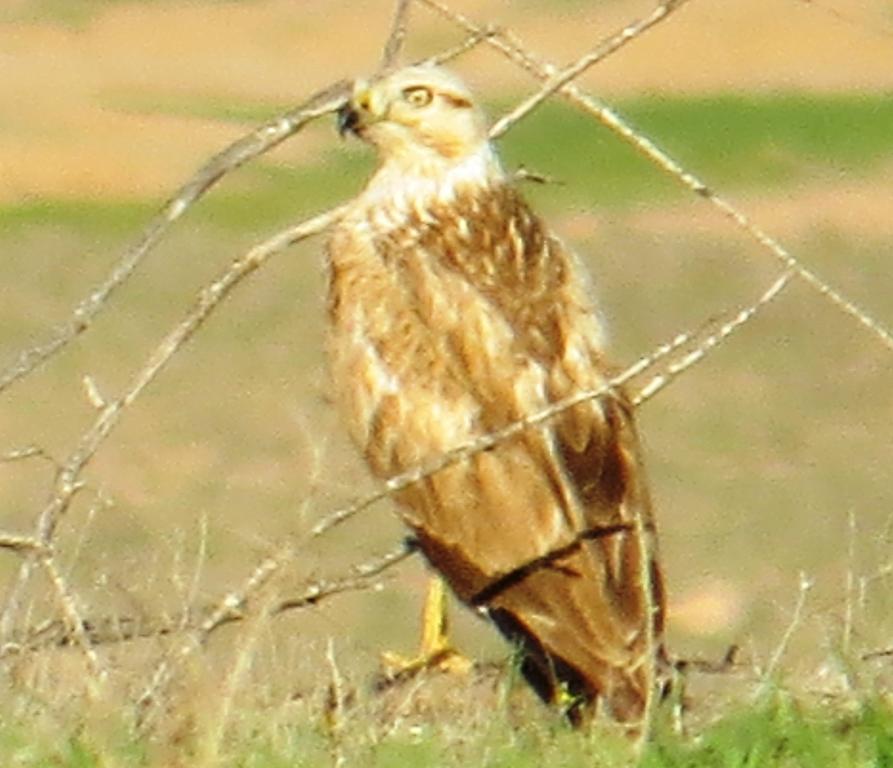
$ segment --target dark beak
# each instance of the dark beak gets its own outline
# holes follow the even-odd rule
[[[358,112],[348,100],[337,110],[337,120],[336,124],[339,133],[343,138],[346,133],[351,132],[358,136],[357,127],[360,121],[360,117]]]

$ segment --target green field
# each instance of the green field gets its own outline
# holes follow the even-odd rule
[[[719,595],[722,617],[707,629],[670,618],[670,648],[682,657],[719,658],[731,642],[743,647],[737,674],[693,679],[684,737],[663,723],[641,766],[892,766],[893,752],[890,658],[861,655],[888,646],[893,624],[891,593],[893,372],[886,349],[806,286],[797,285],[749,326],[641,411],[672,599],[680,605]],[[630,748],[614,734],[570,732],[502,673],[495,682],[465,681],[444,692],[443,679],[376,697],[368,687],[382,649],[412,650],[425,569],[413,561],[396,569],[381,590],[350,594],[253,627],[227,629],[179,673],[155,737],[133,736],[131,703],[172,640],[111,644],[99,650],[112,676],[97,702],[82,699],[83,664],[71,649],[22,654],[0,686],[0,763],[12,766],[224,765],[255,767],[329,764],[336,741],[351,766],[619,766],[633,764]],[[318,241],[278,257],[238,289],[129,412],[85,475],[87,484],[60,530],[60,558],[89,615],[150,615],[216,600],[286,536],[298,536],[318,517],[373,487],[349,448],[327,398],[322,351],[323,257]],[[735,229],[660,233],[638,227],[636,215],[688,200],[682,190],[601,128],[561,107],[548,107],[508,135],[501,148],[507,163],[550,176],[555,183],[528,188],[559,229],[583,216],[569,237],[586,258],[609,323],[616,360],[626,364],[678,332],[752,301],[776,274],[776,263]],[[62,459],[95,416],[80,383],[86,373],[107,396],[118,393],[164,333],[183,316],[199,289],[255,241],[358,190],[371,165],[368,154],[321,126],[332,142],[317,164],[297,168],[272,157],[240,171],[205,198],[118,294],[90,332],[0,401],[0,452],[33,442]],[[883,184],[893,156],[893,100],[888,96],[735,95],[707,98],[638,98],[618,103],[618,111],[723,194],[791,197],[844,180]],[[41,200],[0,208],[0,362],[42,337],[97,283],[159,205],[159,201]],[[786,244],[795,255],[882,321],[893,325],[890,235],[818,225]],[[403,533],[383,504],[302,551],[275,588],[285,595],[387,548]],[[0,466],[4,530],[28,531],[52,481],[52,466],[33,460]],[[212,97],[163,103],[118,95],[116,105],[148,113],[214,116],[242,125],[277,112],[282,105],[225,105]],[[344,711],[340,743],[323,727],[326,640],[332,636],[356,702]],[[509,651],[482,622],[456,609],[456,639],[462,650],[483,663],[503,664]],[[815,584],[777,671],[779,691],[748,707],[791,619],[801,571]],[[40,583],[30,596],[33,623],[56,613]],[[218,690],[248,658],[226,715]],[[15,556],[0,552],[0,586],[15,573]]]
[[[893,96],[886,94],[846,95],[817,97],[796,94],[733,95],[708,97],[636,97],[611,105],[633,125],[684,164],[722,190],[783,189],[807,182],[832,183],[836,177],[870,175],[872,169],[893,158]],[[561,105],[550,103],[514,129],[503,139],[501,152],[507,165],[541,173],[555,182],[543,190],[533,189],[534,196],[555,209],[568,206],[622,207],[681,199],[687,193],[604,127],[593,127],[592,119]],[[232,230],[261,230],[293,221],[296,214],[333,204],[356,190],[371,167],[370,157],[352,142],[339,142],[334,131],[318,126],[314,130],[330,134],[330,148],[316,164],[297,168],[264,160],[235,174],[236,191],[223,188],[198,206],[192,221]],[[131,201],[124,203],[42,200],[19,205],[0,207],[0,228],[9,233],[33,226],[71,227],[74,231],[123,234],[136,230],[161,201]],[[108,100],[109,107],[149,115],[164,115],[226,121],[249,128],[284,111],[289,104],[234,103],[215,96],[199,94],[168,99],[117,96]],[[510,102],[491,103],[489,113],[497,116]]]
[[[221,765],[242,768],[312,768],[333,763],[334,755],[342,755],[346,765],[361,765],[376,768],[460,768],[471,764],[483,768],[536,768],[540,766],[626,768],[634,764],[647,768],[877,768],[890,765],[893,755],[893,710],[870,700],[845,712],[829,712],[827,708],[808,710],[781,696],[748,709],[729,712],[692,738],[659,731],[651,744],[638,758],[628,743],[604,729],[581,734],[558,723],[535,719],[520,729],[499,712],[467,733],[436,726],[419,727],[410,734],[389,735],[374,741],[362,735],[363,723],[346,720],[345,734],[336,741],[321,727],[276,727],[255,722],[251,727],[239,726],[224,755],[212,755],[200,738],[187,745],[180,759],[191,765]],[[106,730],[82,728],[71,734],[43,733],[17,723],[0,727],[0,745],[8,765],[65,768],[90,768],[151,765],[160,749],[156,744],[131,740]]]

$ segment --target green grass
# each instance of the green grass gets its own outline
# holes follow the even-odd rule
[[[619,102],[615,108],[628,122],[691,171],[702,177],[708,184],[725,189],[784,187],[800,181],[836,176],[845,169],[848,174],[863,172],[893,155],[893,100],[885,95],[730,94],[704,97],[642,97]],[[592,205],[629,205],[688,193],[610,131],[570,107],[552,103],[515,128],[504,140],[503,155],[510,166],[522,165],[553,177],[561,186],[546,193],[564,203]]]
[[[296,221],[301,216],[347,199],[360,188],[372,165],[371,159],[352,148],[344,152],[329,152],[321,164],[304,167],[289,167],[261,161],[251,167],[239,170],[226,182],[199,201],[190,213],[190,220],[197,225],[209,225],[224,232],[243,231],[261,231]],[[0,206],[0,233],[15,235],[37,228],[74,231],[89,235],[116,236],[135,235],[162,206],[161,200],[137,200],[125,201],[44,199]],[[234,183],[235,189],[228,187],[227,182]]]
[[[631,123],[714,187],[725,190],[782,188],[800,182],[868,172],[893,156],[893,98],[883,94],[824,96],[790,94],[732,95],[708,97],[642,97],[620,102],[617,108]],[[683,197],[687,192],[615,135],[569,107],[552,103],[512,130],[499,148],[508,168],[524,166],[556,181],[542,188],[532,183],[526,188],[537,203],[550,207],[628,206]],[[332,130],[332,146],[315,163],[304,167],[286,166],[265,159],[235,174],[196,207],[195,219],[230,231],[251,228],[262,230],[291,221],[299,214],[343,200],[359,187],[373,165],[371,154],[353,143],[339,143]],[[15,231],[41,225],[116,233],[135,230],[161,202],[152,200],[125,202],[44,200],[0,207],[0,230]],[[150,113],[233,121],[250,127],[282,111],[282,106],[260,102],[241,102],[205,94],[196,96],[117,96],[109,103]]]
[[[35,228],[50,228],[62,231],[73,230],[88,233],[100,233],[112,235],[123,235],[138,231],[155,211],[157,204],[153,201],[120,201],[110,202],[95,200],[65,200],[43,199],[0,206],[0,231],[12,236]]]
[[[347,766],[374,768],[458,768],[471,765],[482,768],[624,768],[636,765],[642,768],[886,768],[893,765],[893,709],[877,701],[831,708],[807,708],[782,694],[762,704],[725,714],[712,724],[682,737],[667,730],[658,734],[637,761],[630,744],[619,735],[597,729],[587,733],[574,731],[557,722],[537,722],[522,731],[511,727],[497,713],[492,724],[461,735],[449,732],[449,725],[430,726],[377,738],[369,735],[374,729],[369,723],[347,721],[350,733],[341,743]],[[0,726],[0,761],[23,768],[98,768],[102,766],[143,766],[160,764],[153,745],[90,728],[58,733],[35,732],[22,721]],[[235,768],[284,768],[288,766],[314,768],[331,764],[331,743],[322,730],[307,726],[294,726],[274,732],[263,726],[245,730],[220,753],[218,764]],[[206,765],[201,749],[187,749],[191,765]]]
[[[783,696],[778,701],[726,716],[692,740],[672,738],[657,743],[647,752],[641,768],[763,768],[767,766],[841,768],[856,766],[893,766],[893,713],[884,705],[868,704],[851,713],[829,710],[808,710]]]
[[[85,28],[112,5],[139,4],[161,4],[165,0],[27,0],[20,3],[14,3],[11,8],[0,7],[0,21],[15,23],[33,23],[52,24],[63,28],[77,31]],[[229,0],[233,2],[246,2],[246,0]]]

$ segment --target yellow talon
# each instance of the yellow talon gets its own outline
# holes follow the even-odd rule
[[[382,654],[385,677],[394,680],[413,676],[424,670],[435,670],[456,674],[466,674],[474,664],[453,648],[448,637],[447,599],[444,581],[436,576],[430,579],[427,595],[423,606],[422,617],[421,643],[418,655],[414,658],[407,658],[398,654],[387,652]]]

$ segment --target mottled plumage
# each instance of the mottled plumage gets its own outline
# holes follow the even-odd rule
[[[382,163],[330,239],[329,348],[334,389],[353,439],[376,475],[387,478],[431,459],[475,437],[496,430],[575,392],[602,387],[610,373],[604,360],[602,330],[580,265],[530,208],[500,166],[486,137],[485,123],[464,85],[444,70],[416,66],[356,86],[351,102],[341,113],[342,126],[377,146]],[[564,702],[574,719],[584,715],[601,699],[617,719],[637,720],[650,696],[662,632],[663,600],[660,571],[655,558],[642,567],[643,543],[636,534],[636,514],[653,537],[651,509],[630,404],[619,393],[579,405],[551,421],[448,468],[400,493],[401,512],[427,557],[465,603],[485,610],[500,630],[523,648],[522,672],[545,700]],[[642,574],[650,573],[650,598]]]

